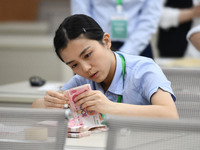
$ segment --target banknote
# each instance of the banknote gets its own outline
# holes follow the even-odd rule
[[[70,138],[78,138],[87,136],[91,135],[91,131],[84,131],[86,132],[74,133],[69,133],[68,131],[67,136]]]
[[[89,127],[88,126],[75,124],[75,120],[74,119],[70,119],[68,122],[68,132],[73,133],[79,133],[84,132],[89,130]]]
[[[76,106],[75,104],[75,100],[73,99],[77,98],[75,97],[89,90],[91,90],[90,84],[86,84],[81,86],[80,86],[70,89],[66,91],[64,91],[64,94],[69,98],[70,102],[71,109],[73,113],[73,117],[76,125],[84,125],[90,127],[96,127],[100,125],[101,125],[102,119],[101,115],[95,111],[89,111],[86,109],[82,109],[81,106]]]

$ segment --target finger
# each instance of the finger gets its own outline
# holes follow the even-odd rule
[[[83,98],[91,96],[95,94],[95,91],[94,93],[91,89],[90,91],[86,91],[79,95],[75,97],[74,101],[76,102],[82,100],[80,99],[85,99]]]
[[[99,91],[92,91],[94,92],[90,92],[90,95],[86,95],[87,93],[85,95],[81,96],[81,98],[76,102],[76,106],[77,106],[81,105],[87,101],[94,101],[94,99],[96,104],[97,100],[101,99],[102,93]]]
[[[47,108],[51,107],[56,108],[64,108],[64,104],[58,104],[47,101],[44,102],[44,103],[46,107]]]
[[[95,106],[97,104],[93,101],[87,101],[82,104],[81,105],[82,110],[83,109],[87,109],[88,107]]]
[[[63,91],[60,90],[56,92],[61,93],[63,94]]]
[[[53,97],[57,97],[55,98],[66,100],[66,98],[64,94],[54,91],[48,90],[47,93],[47,95],[49,95]]]
[[[52,97],[48,95],[44,95],[46,96],[44,97],[45,101],[48,101],[52,103],[65,104],[66,104],[67,101],[61,99],[55,98],[57,97]]]
[[[83,104],[89,101],[94,101],[95,99],[91,96],[87,96],[89,97],[85,97],[79,100],[74,104],[77,106],[81,106],[81,108]]]
[[[61,108],[49,107],[46,108],[49,109],[63,109]]]
[[[91,106],[86,108],[87,111],[85,112],[95,112],[93,111],[100,113],[104,113],[100,110],[96,108],[98,107],[94,106]]]
[[[94,105],[86,108],[88,112],[89,111],[94,111],[98,112],[98,111]]]
[[[86,91],[78,95],[74,98],[74,102],[80,101],[79,100],[84,98],[85,97],[89,95],[89,91]]]

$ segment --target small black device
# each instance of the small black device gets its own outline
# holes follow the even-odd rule
[[[29,78],[30,85],[33,86],[37,87],[41,86],[45,84],[45,80],[38,76],[33,76]]]

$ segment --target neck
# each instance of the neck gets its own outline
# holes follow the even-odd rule
[[[116,61],[115,54],[111,51],[112,52],[111,56],[112,60],[110,70],[107,76],[107,77],[101,84],[105,92],[106,91],[107,91],[113,79],[115,73],[116,67]]]
[[[104,90],[105,93],[108,89],[110,85],[103,84],[105,83],[103,82],[102,81],[101,85]]]

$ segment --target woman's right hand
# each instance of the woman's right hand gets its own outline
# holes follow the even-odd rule
[[[45,97],[44,95],[44,102],[45,108],[58,108],[63,109],[65,104],[68,104],[69,106],[69,99],[60,91],[56,92],[56,91],[48,90],[46,93]]]

